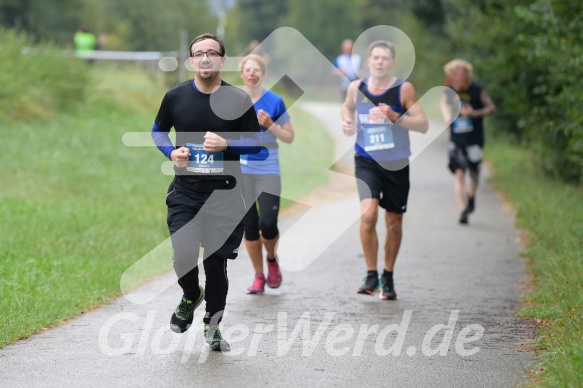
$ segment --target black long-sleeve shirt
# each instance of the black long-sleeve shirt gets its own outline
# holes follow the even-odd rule
[[[176,177],[182,184],[199,186],[210,180],[224,180],[231,176],[239,180],[241,176],[240,155],[259,153],[262,149],[260,126],[250,98],[245,92],[223,81],[218,89],[210,94],[201,93],[196,87],[193,80],[188,80],[169,89],[163,99],[152,129],[152,137],[157,147],[169,158],[172,151],[176,148],[190,144],[203,144],[205,132],[210,131],[228,139],[231,146],[223,153],[224,165],[224,171],[220,173],[197,173],[188,171],[184,168],[175,167]],[[176,133],[176,146],[172,144],[168,135],[172,127]]]

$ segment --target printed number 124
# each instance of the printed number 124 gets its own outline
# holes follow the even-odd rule
[[[196,164],[197,163],[206,163],[210,164],[214,163],[214,156],[212,155],[202,154],[197,154],[195,155],[194,155]]]

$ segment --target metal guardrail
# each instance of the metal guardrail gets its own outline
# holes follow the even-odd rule
[[[179,77],[182,81],[186,79],[186,71],[188,70],[186,53],[180,53],[177,51],[168,51],[164,52],[154,51],[116,51],[94,50],[89,51],[63,50],[53,50],[49,51],[41,49],[28,47],[22,47],[21,52],[25,55],[35,55],[47,52],[53,55],[72,56],[91,61],[100,60],[131,62],[141,62],[151,64],[157,62],[157,67],[164,72],[172,72],[178,69],[179,73]],[[180,62],[184,63],[184,66],[179,66]]]
[[[178,58],[178,51],[164,52],[141,52],[119,51],[105,51],[97,50],[95,51],[74,51],[76,57],[85,59],[104,60],[129,61],[158,61],[163,58],[167,57]]]
[[[97,50],[87,51],[61,50],[63,55],[69,55],[84,59],[103,60],[126,61],[159,61],[160,59],[169,57],[174,58],[178,58],[178,52],[176,51],[161,52],[155,51],[145,51],[141,52],[129,51],[111,51]],[[23,47],[21,51],[24,54],[35,54],[39,52],[37,48]]]

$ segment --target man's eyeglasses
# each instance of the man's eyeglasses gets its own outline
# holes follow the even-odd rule
[[[191,53],[191,57],[195,59],[199,60],[203,58],[206,53],[207,57],[207,58],[212,59],[216,58],[221,57],[221,53],[215,50],[209,50],[205,52],[201,51],[197,51],[193,53]]]

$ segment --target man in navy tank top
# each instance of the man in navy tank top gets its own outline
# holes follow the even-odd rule
[[[369,78],[352,82],[348,89],[346,98],[342,107],[343,131],[346,136],[356,135],[355,154],[355,173],[361,208],[360,236],[367,269],[367,275],[362,286],[356,291],[361,294],[372,295],[380,289],[380,298],[384,300],[396,300],[397,296],[394,285],[393,272],[402,237],[402,225],[403,215],[406,211],[409,188],[409,160],[410,152],[409,131],[424,133],[428,131],[428,122],[425,113],[418,102],[418,94],[411,83],[396,77],[392,74],[395,63],[395,47],[391,42],[379,40],[369,44],[367,63],[370,73]],[[386,240],[384,246],[384,269],[380,279],[377,269],[377,259],[379,244],[376,229],[379,207],[385,209]]]

